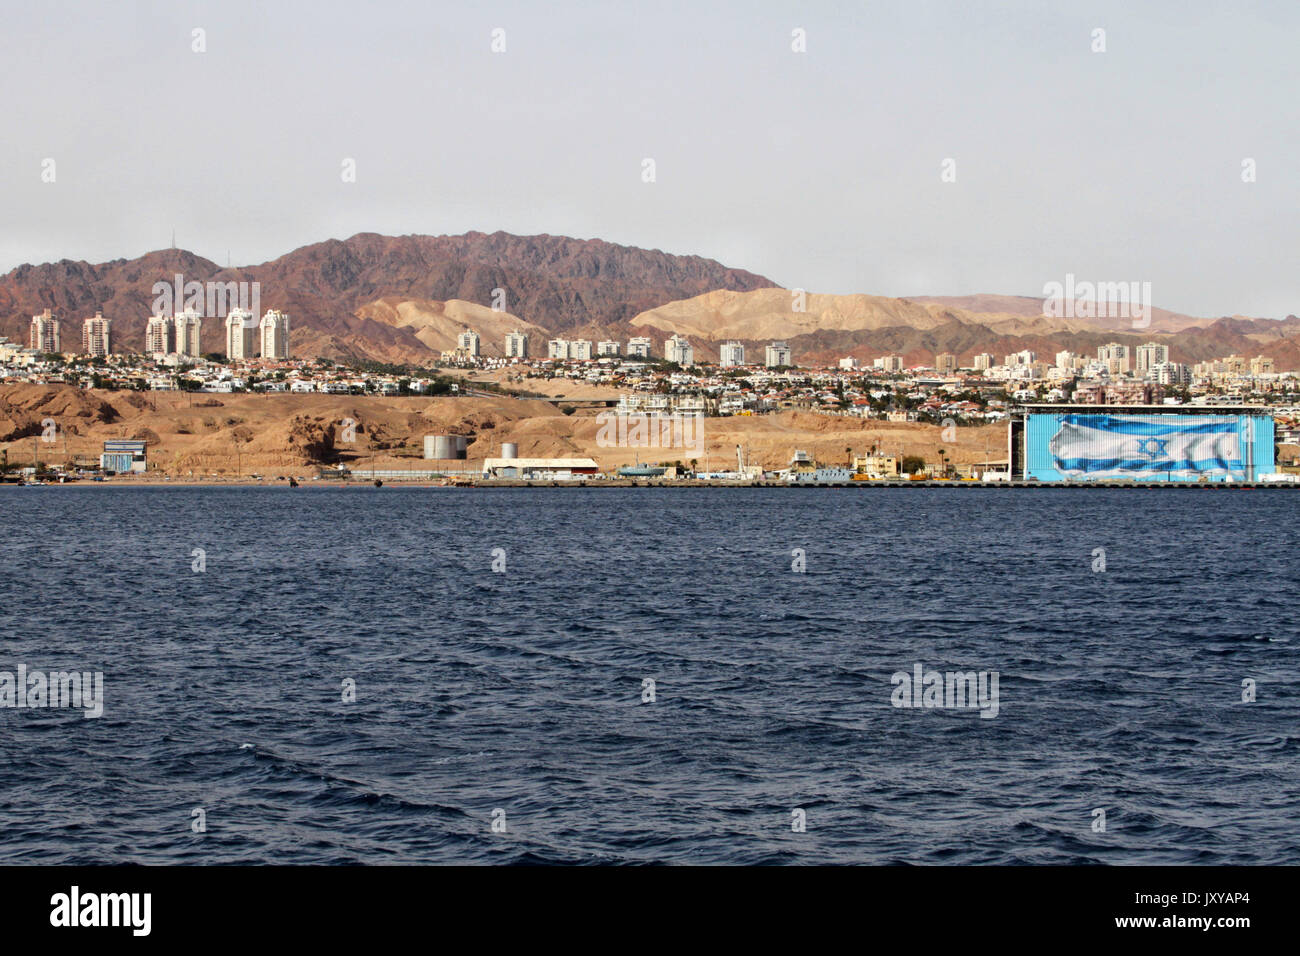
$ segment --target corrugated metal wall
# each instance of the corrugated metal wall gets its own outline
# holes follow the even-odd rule
[[[1027,415],[1025,477],[1041,481],[1083,481],[1106,480],[1141,481],[1249,481],[1274,471],[1274,431],[1270,415],[1153,413],[1133,414],[1099,405],[1094,413],[1031,413]]]

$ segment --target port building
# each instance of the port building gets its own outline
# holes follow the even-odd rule
[[[1008,453],[1012,478],[1043,482],[1085,483],[1102,482],[1256,482],[1276,472],[1275,429],[1271,410],[1261,406],[1039,404],[1014,407],[1008,419]]]
[[[147,464],[146,455],[146,440],[104,440],[100,461],[101,469],[107,472],[124,473],[142,473],[146,471]]]
[[[483,478],[517,478],[521,479],[540,478],[566,479],[582,475],[592,475],[598,473],[598,466],[595,460],[590,458],[530,458],[503,457],[485,459],[483,466]]]

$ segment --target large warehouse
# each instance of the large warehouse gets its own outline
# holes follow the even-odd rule
[[[1081,405],[1047,404],[1018,407],[1010,416],[1008,434],[1012,478],[1046,482],[1140,481],[1193,482],[1253,482],[1275,472],[1274,423],[1269,410],[1256,406]]]

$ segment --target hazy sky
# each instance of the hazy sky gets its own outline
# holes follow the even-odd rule
[[[0,50],[6,114],[0,148],[0,269],[63,258],[105,261],[177,244],[223,264],[259,263],[311,242],[363,232],[453,234],[471,230],[572,235],[710,257],[810,291],[896,295],[989,292],[1039,295],[1051,280],[1150,281],[1156,305],[1200,315],[1300,313],[1300,2],[1274,2],[736,2],[282,2],[48,2],[5,5]],[[505,53],[491,52],[493,28],[505,30]],[[806,30],[806,53],[791,51],[794,29]],[[341,180],[344,159],[356,160],[356,182]],[[205,30],[206,53],[193,52],[193,29]],[[1246,158],[1255,160],[1257,182],[1241,181]],[[642,182],[645,158],[654,159],[656,182]],[[947,158],[955,161],[956,182],[940,181]],[[1105,29],[1105,52],[1091,52],[1097,28]],[[54,159],[54,183],[41,181],[46,159]]]

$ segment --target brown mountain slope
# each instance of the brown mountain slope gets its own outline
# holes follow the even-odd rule
[[[1029,318],[1043,316],[1044,298],[990,294],[976,294],[964,296],[934,296],[916,297],[912,301],[982,314],[1003,314]],[[1216,320],[1190,316],[1153,306],[1149,331],[1178,331],[1192,327],[1207,325]],[[1076,318],[1073,322],[1091,329],[1120,331],[1131,330],[1131,320],[1121,317],[1113,317]]]
[[[382,309],[358,316],[358,311],[384,297],[444,302],[458,300],[487,307],[497,304],[520,319],[546,329],[562,330],[581,325],[618,323],[656,305],[719,288],[752,289],[773,285],[768,279],[697,256],[679,256],[604,242],[551,236],[515,236],[499,232],[489,235],[385,237],[371,233],[313,244],[261,265],[225,269],[184,250],[160,250],[135,259],[99,264],[65,261],[37,266],[24,265],[0,277],[0,334],[26,342],[32,315],[51,307],[63,317],[64,350],[79,350],[81,320],[100,309],[114,321],[115,350],[142,350],[145,326],[154,299],[153,284],[182,274],[186,281],[259,282],[261,308],[281,308],[292,314],[291,343],[296,354],[304,356],[353,357],[392,361],[426,361],[435,357],[410,326],[375,320]],[[204,320],[203,349],[223,351],[223,331],[218,319]]]
[[[1169,344],[1172,361],[1194,362],[1235,353],[1273,357],[1279,369],[1300,369],[1300,320],[1238,319],[1201,320],[1205,325],[1186,325],[1177,331],[1127,326],[1111,331],[1087,319],[1057,319],[1038,314],[1015,297],[977,296],[956,300],[987,307],[1015,307],[1020,312],[978,313],[938,302],[859,295],[806,295],[804,312],[793,311],[795,300],[789,290],[765,289],[748,292],[717,291],[660,306],[635,317],[627,326],[638,334],[649,334],[658,342],[674,332],[688,337],[700,359],[716,359],[721,341],[733,339],[746,343],[750,362],[762,360],[761,347],[772,340],[784,340],[791,346],[796,363],[825,365],[847,355],[866,360],[890,353],[901,354],[908,365],[931,365],[937,352],[951,352],[966,364],[979,352],[990,352],[999,363],[1007,353],[1031,349],[1050,362],[1061,349],[1092,356],[1104,343],[1119,342],[1132,346],[1151,341]]]
[[[916,298],[807,294],[804,312],[793,311],[794,297],[762,277],[706,259],[563,237],[472,233],[461,236],[383,236],[367,234],[313,244],[261,265],[226,269],[184,250],[166,250],[98,265],[69,261],[17,268],[0,279],[0,332],[25,343],[32,314],[51,307],[64,318],[63,345],[68,352],[80,349],[80,320],[100,309],[114,321],[114,350],[141,350],[155,284],[181,274],[186,280],[260,283],[260,308],[283,308],[292,316],[291,342],[295,356],[425,363],[455,345],[455,334],[466,327],[480,331],[485,355],[499,355],[507,325],[531,332],[534,355],[541,354],[545,339],[557,334],[594,339],[649,335],[660,352],[663,340],[675,332],[691,338],[700,359],[716,359],[719,343],[733,338],[754,346],[784,338],[802,363],[830,362],[846,354],[865,359],[896,351],[910,364],[931,363],[935,352],[955,352],[963,362],[986,350],[999,359],[1007,352],[1031,349],[1048,358],[1062,348],[1090,355],[1104,342],[1167,341],[1175,361],[1194,361],[1233,353],[1269,355],[1284,369],[1300,368],[1300,333],[1295,320],[1199,319],[1154,308],[1151,326],[1136,331],[1128,320],[1062,319],[1043,316],[1041,298],[994,295]],[[204,320],[203,349],[224,351],[224,333],[219,318]]]

